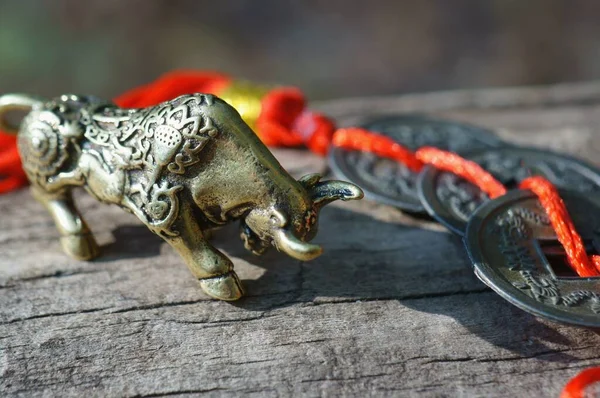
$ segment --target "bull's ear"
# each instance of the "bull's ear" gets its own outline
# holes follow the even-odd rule
[[[319,173],[314,173],[303,176],[297,181],[304,186],[307,190],[309,190],[313,187],[319,182],[322,177]]]
[[[357,186],[351,183],[337,180],[333,180],[331,181],[319,182],[313,186],[310,192],[315,209],[319,209],[325,205],[339,199],[344,201],[349,200],[357,200],[363,198],[364,194],[362,190]]]

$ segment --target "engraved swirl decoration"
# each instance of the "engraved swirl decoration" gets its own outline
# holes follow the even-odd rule
[[[68,143],[60,134],[57,129],[60,122],[57,118],[43,117],[36,115],[31,115],[24,120],[22,129],[18,139],[19,150],[23,159],[23,165],[27,172],[36,176],[46,178],[55,174],[65,162],[68,157],[67,147]]]

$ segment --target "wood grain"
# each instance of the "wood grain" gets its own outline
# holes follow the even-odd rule
[[[550,323],[518,310],[481,284],[473,274],[460,240],[433,222],[411,218],[390,207],[366,201],[330,206],[323,211],[318,242],[326,248],[324,256],[304,264],[275,252],[257,258],[244,251],[234,227],[217,232],[216,245],[235,259],[235,266],[248,291],[248,297],[234,304],[211,300],[202,293],[176,253],[120,209],[104,206],[82,193],[77,200],[103,247],[104,256],[89,264],[63,256],[50,217],[25,190],[0,197],[0,392],[7,396],[117,396],[140,397],[201,395],[211,397],[364,396],[557,396],[565,382],[579,370],[600,363],[599,336],[594,331]],[[336,117],[341,125],[352,125],[375,114],[417,111],[491,127],[511,142],[554,148],[598,163],[600,115],[600,82],[552,87],[451,92],[368,99],[347,99],[318,104],[318,108]],[[324,161],[303,150],[276,150],[276,155],[295,176],[327,169]]]

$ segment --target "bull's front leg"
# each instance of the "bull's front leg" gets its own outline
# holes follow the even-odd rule
[[[166,241],[181,255],[191,272],[199,281],[201,287],[206,294],[218,299],[231,301],[239,299],[244,294],[238,277],[233,268],[233,264],[230,259],[213,247],[207,240],[206,232],[201,229],[196,220],[189,204],[182,204],[177,223],[178,236],[172,237],[165,237]]]
[[[99,252],[99,248],[95,239],[85,221],[80,214],[76,207],[70,190],[64,190],[51,193],[33,185],[31,189],[35,198],[44,205],[51,215],[61,236],[60,241],[63,249],[65,253],[76,259],[85,260],[89,260],[98,256]]]

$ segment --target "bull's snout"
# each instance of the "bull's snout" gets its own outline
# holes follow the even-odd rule
[[[298,180],[306,192],[300,196],[301,199],[290,202],[294,205],[282,206],[292,210],[291,214],[283,215],[278,208],[260,209],[254,209],[250,211],[242,222],[242,238],[247,248],[257,255],[265,251],[267,246],[271,244],[281,251],[296,259],[303,261],[309,261],[319,256],[323,250],[319,245],[308,243],[316,233],[318,214],[322,207],[335,200],[355,200],[363,197],[363,191],[357,186],[348,182],[338,181],[320,181],[321,176],[317,174],[310,174]]]
[[[291,226],[287,217],[282,214],[278,209],[270,208],[269,210],[253,209],[242,221],[241,227],[242,231],[242,238],[245,242],[245,246],[255,254],[262,254],[265,250],[267,246],[274,245],[278,250],[287,254],[292,257],[303,261],[307,261],[315,258],[321,254],[322,250],[320,246],[308,243],[303,241],[294,234],[300,232],[295,230]]]

